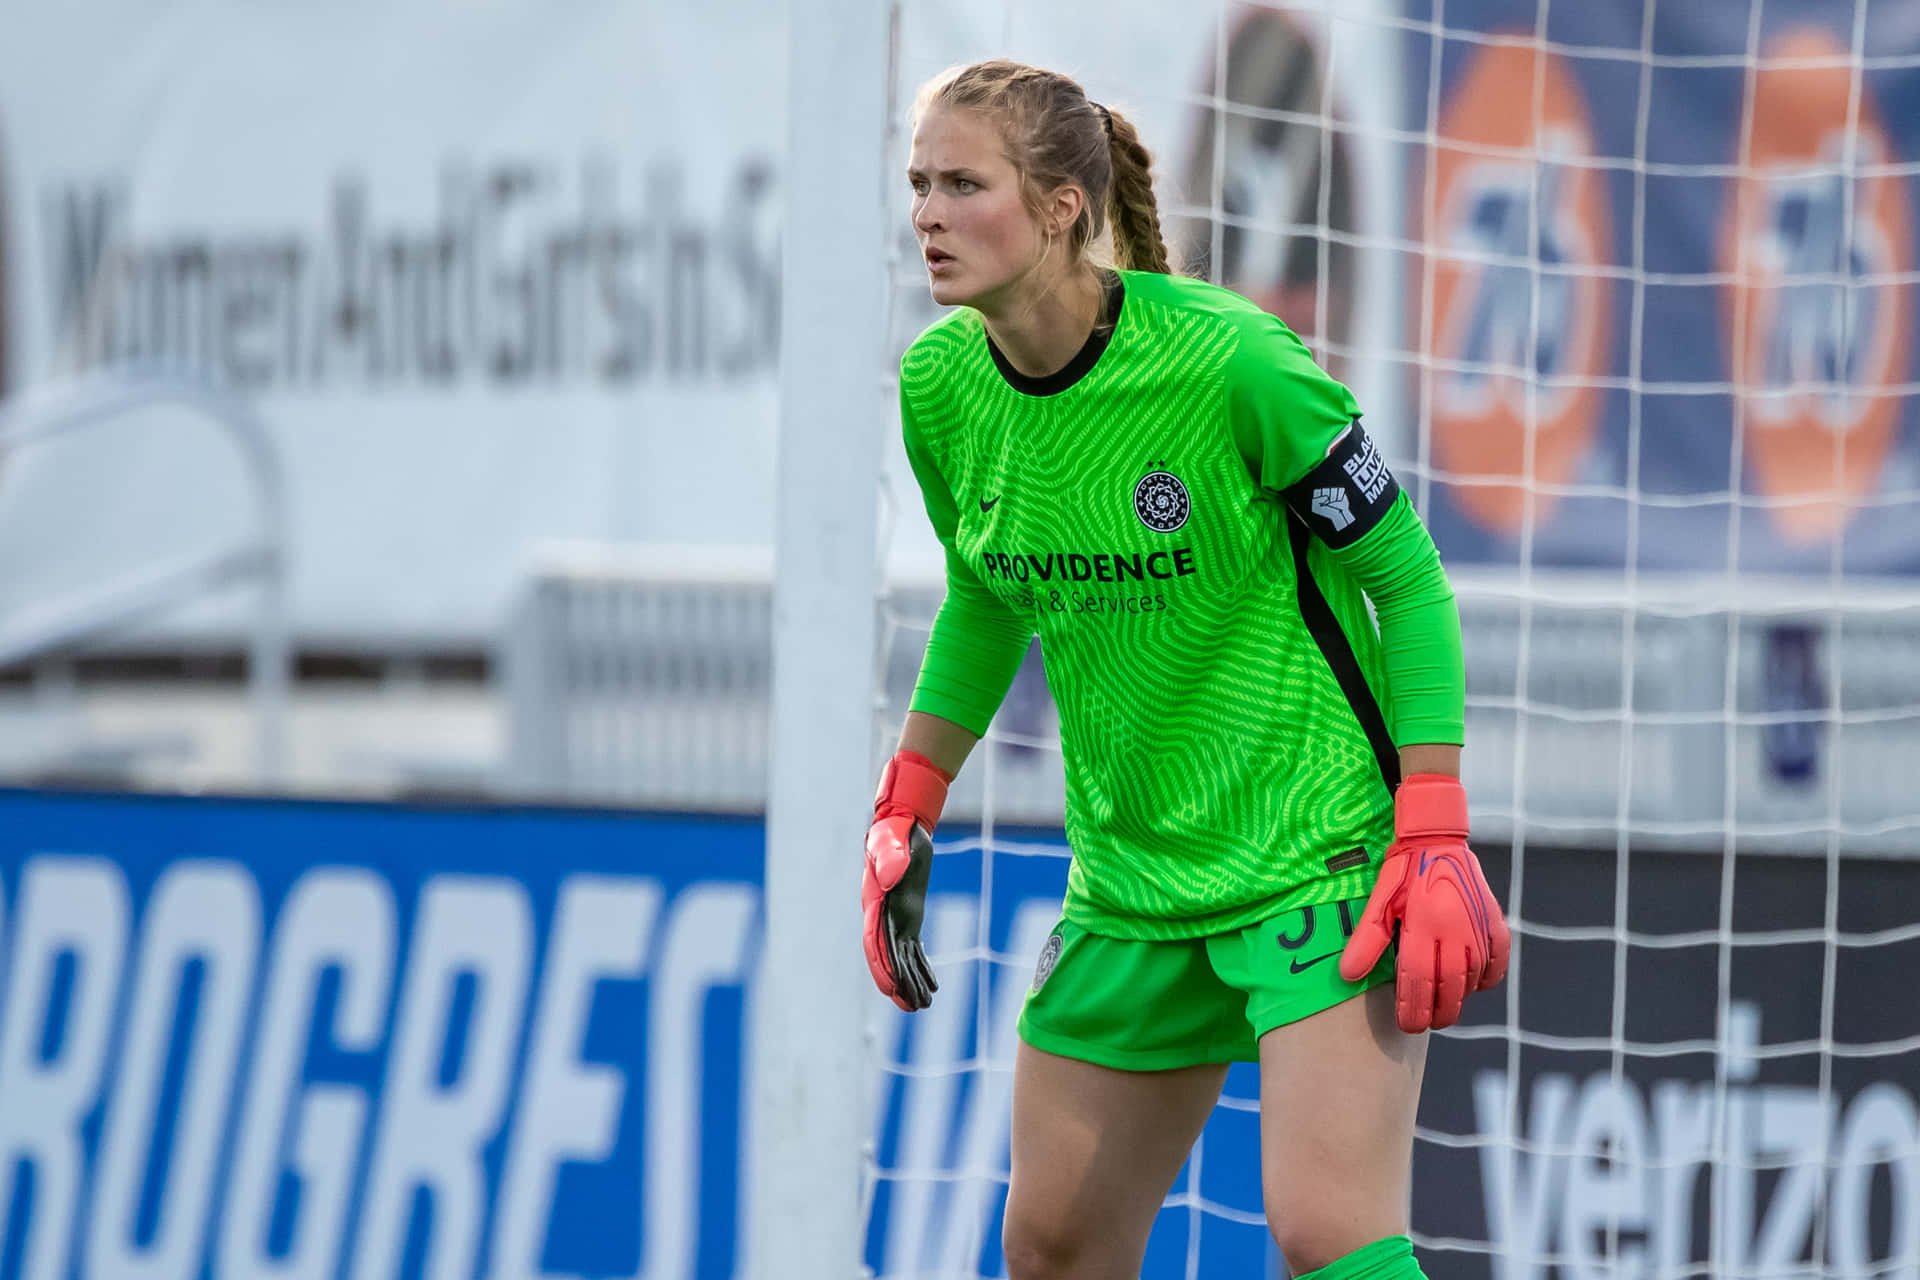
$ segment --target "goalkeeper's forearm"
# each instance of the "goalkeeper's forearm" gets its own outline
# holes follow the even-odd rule
[[[1399,749],[1400,770],[1402,778],[1423,774],[1439,774],[1455,778],[1460,776],[1461,747],[1453,744],[1436,743],[1402,745]]]
[[[896,749],[918,753],[951,778],[957,774],[980,737],[958,724],[928,713],[909,711]]]

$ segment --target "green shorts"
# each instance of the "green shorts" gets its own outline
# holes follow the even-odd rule
[[[1258,1059],[1257,1040],[1266,1032],[1331,1007],[1396,977],[1392,948],[1365,978],[1352,984],[1339,977],[1338,958],[1367,901],[1361,898],[1289,910],[1239,930],[1207,937],[1168,941],[1128,940],[1092,934],[1063,919],[1045,943],[1018,1026],[1023,1041],[1054,1054],[1124,1070],[1153,1070]]]

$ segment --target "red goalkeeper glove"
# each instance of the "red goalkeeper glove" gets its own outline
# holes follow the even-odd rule
[[[1356,982],[1370,972],[1398,931],[1397,1020],[1408,1034],[1450,1026],[1459,1018],[1467,993],[1491,988],[1503,979],[1508,963],[1511,934],[1477,859],[1466,844],[1468,827],[1466,797],[1458,779],[1428,772],[1405,778],[1395,795],[1395,835],[1361,920],[1344,950],[1339,969],[1344,980]]]
[[[936,827],[951,777],[917,752],[898,751],[883,772],[866,841],[862,896],[865,956],[877,988],[905,1012],[928,1008],[937,986],[920,939],[932,854],[931,834]]]

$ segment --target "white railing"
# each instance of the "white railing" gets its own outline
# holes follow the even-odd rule
[[[1720,849],[1731,830],[1742,848],[1824,851],[1832,833],[1849,849],[1920,849],[1920,808],[1910,778],[1920,754],[1920,584],[1880,582],[1834,590],[1817,581],[1637,579],[1628,595],[1618,575],[1536,574],[1523,588],[1510,574],[1455,574],[1465,637],[1468,696],[1466,777],[1481,835],[1610,846],[1620,828],[1651,846]],[[767,552],[661,547],[556,551],[527,579],[506,650],[513,785],[523,793],[670,808],[756,811],[764,801],[771,612]],[[948,802],[956,816],[979,816],[988,791],[997,823],[1057,823],[1062,799],[1056,716],[1032,658],[995,722],[993,749],[977,752]],[[874,728],[876,753],[899,726],[940,589],[936,582],[897,582],[883,603]]]
[[[257,498],[254,529],[228,544],[147,567],[111,581],[0,614],[0,667],[14,666],[40,656],[105,641],[168,610],[235,585],[251,583],[258,589],[257,606],[249,647],[249,694],[255,717],[254,779],[259,786],[272,786],[283,779],[286,765],[286,723],[291,660],[285,600],[288,531],[284,475],[267,429],[243,400],[190,374],[174,370],[133,367],[36,388],[0,404],[0,452],[8,453],[112,422],[129,413],[164,405],[184,409],[221,429],[241,459]]]

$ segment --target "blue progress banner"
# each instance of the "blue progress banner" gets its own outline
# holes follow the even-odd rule
[[[0,1280],[160,1277],[633,1277],[726,1280],[745,1274],[749,1214],[751,990],[761,937],[764,830],[760,820],[567,810],[469,809],[0,791]],[[990,859],[990,911],[982,922],[979,844],[958,831],[958,849],[941,857],[929,924],[944,987],[933,1012],[910,1019],[885,1008],[875,1066],[878,1148],[869,1263],[895,1272],[969,1268],[998,1275],[1012,1019],[1058,907],[1066,865],[1056,836]],[[1226,1108],[1206,1140],[1205,1178],[1190,1206],[1163,1212],[1149,1276],[1185,1276],[1191,1233],[1207,1266],[1250,1276],[1266,1265],[1253,1113]]]

